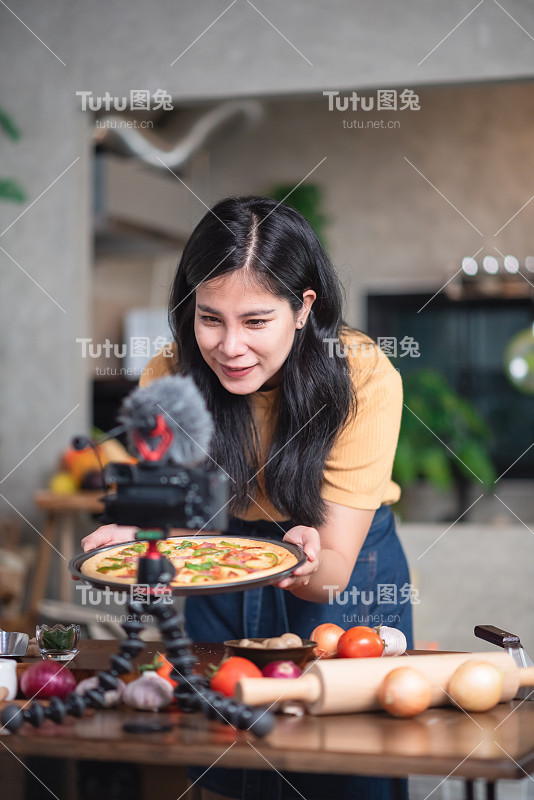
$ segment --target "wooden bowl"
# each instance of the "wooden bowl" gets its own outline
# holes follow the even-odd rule
[[[224,642],[225,647],[230,651],[232,655],[246,658],[255,664],[261,669],[271,662],[288,660],[293,662],[302,669],[308,661],[314,658],[314,650],[317,645],[316,641],[308,640],[303,640],[303,645],[299,646],[284,648],[257,648],[239,645],[239,640],[228,640]],[[266,638],[251,638],[250,641],[259,643],[263,642]]]

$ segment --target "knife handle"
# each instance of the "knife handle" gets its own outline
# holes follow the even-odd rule
[[[503,648],[520,644],[520,638],[516,635],[491,625],[477,625],[474,629],[475,636],[486,641]]]

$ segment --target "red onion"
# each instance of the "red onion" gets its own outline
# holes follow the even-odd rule
[[[278,661],[269,662],[262,670],[263,677],[274,678],[287,678],[292,679],[300,677],[302,674],[302,670],[293,662],[289,660],[282,660]]]
[[[27,698],[47,699],[53,697],[64,698],[76,688],[76,681],[71,671],[57,662],[51,661],[43,661],[39,663],[33,664],[24,671],[20,683],[20,688]]]

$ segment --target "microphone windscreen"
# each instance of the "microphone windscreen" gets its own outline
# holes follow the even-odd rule
[[[132,451],[136,452],[133,436],[134,429],[142,439],[147,439],[147,435],[154,426],[156,415],[161,415],[173,434],[173,440],[164,457],[165,461],[191,468],[203,461],[207,456],[213,431],[213,421],[202,395],[191,377],[175,376],[168,376],[151,382],[147,387],[134,389],[123,401],[118,419],[129,428],[129,444]]]

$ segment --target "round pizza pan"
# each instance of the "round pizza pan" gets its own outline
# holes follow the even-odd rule
[[[286,550],[297,558],[297,563],[290,567],[273,574],[253,579],[220,583],[211,586],[207,584],[168,587],[174,596],[187,596],[242,591],[251,588],[256,588],[277,583],[292,574],[297,568],[306,563],[307,558],[301,546],[290,543],[273,539],[236,535],[227,536],[234,540],[253,540],[263,545],[275,545]],[[130,584],[113,581],[104,577],[100,579],[87,576],[82,571],[83,564],[89,559],[108,550],[116,548],[119,544],[113,543],[75,556],[69,563],[69,570],[73,576],[98,589],[110,589],[117,592],[132,592],[131,587],[136,587],[135,583]],[[201,536],[202,540],[225,538],[223,534]],[[170,537],[174,540],[191,540],[192,536],[185,536]],[[118,543],[125,547],[140,541],[148,541],[143,539],[138,539],[131,542]]]

